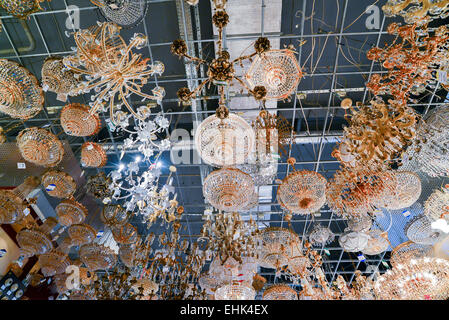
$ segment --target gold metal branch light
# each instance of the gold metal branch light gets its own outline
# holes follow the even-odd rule
[[[141,54],[134,53],[132,49],[142,49],[147,43],[147,37],[141,34],[135,34],[128,45],[119,34],[121,27],[112,23],[100,23],[96,26],[81,30],[74,34],[77,49],[75,54],[64,58],[64,65],[74,72],[83,75],[84,79],[79,88],[79,94],[94,91],[89,104],[92,115],[108,106],[111,120],[114,124],[123,124],[127,119],[127,114],[120,110],[123,105],[136,118],[144,120],[144,116],[135,111],[127,99],[134,96],[144,100],[155,100],[160,101],[166,92],[159,87],[152,90],[153,96],[142,92],[150,77],[155,74],[162,74],[164,66],[160,61],[149,65],[149,59],[143,59]]]
[[[171,52],[175,55],[185,58],[193,63],[208,65],[207,78],[192,91],[188,88],[183,88],[179,89],[177,94],[180,102],[189,103],[192,98],[198,95],[201,90],[207,85],[214,84],[220,86],[228,85],[234,80],[240,83],[249,93],[253,95],[256,100],[264,100],[267,96],[267,89],[262,85],[255,85],[251,88],[239,77],[235,73],[235,65],[239,64],[243,66],[242,62],[249,59],[250,60],[257,55],[261,55],[269,51],[271,47],[270,41],[264,37],[258,38],[254,45],[255,52],[251,54],[239,57],[233,60],[230,59],[230,55],[223,47],[223,30],[229,22],[229,16],[223,7],[217,8],[216,9],[212,19],[214,25],[218,30],[218,39],[217,44],[218,50],[215,58],[209,63],[203,59],[188,55],[188,48],[186,42],[181,39],[173,41],[171,48]]]

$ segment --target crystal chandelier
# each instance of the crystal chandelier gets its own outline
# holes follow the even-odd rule
[[[363,254],[370,255],[376,255],[380,254],[388,249],[390,243],[388,239],[388,233],[375,229],[368,231],[367,234],[369,237],[366,246],[361,250]]]
[[[148,8],[148,2],[140,0],[91,0],[92,3],[99,7],[102,14],[109,20],[121,26],[128,28],[134,27],[143,21],[147,12]]]
[[[92,142],[85,142],[81,148],[81,164],[86,167],[90,167],[99,168],[105,166],[107,162],[107,156],[106,152],[100,144]]]
[[[224,168],[212,172],[205,178],[203,186],[203,193],[207,202],[219,210],[228,212],[237,211],[246,206],[251,199],[247,197],[254,191],[255,186],[250,176],[235,168]]]
[[[217,53],[217,57],[209,63],[204,59],[191,56],[188,53],[188,48],[186,42],[181,39],[174,40],[171,46],[171,52],[178,57],[182,57],[191,62],[200,65],[208,65],[207,79],[203,81],[192,91],[185,87],[178,90],[177,94],[180,101],[185,104],[190,102],[193,97],[197,96],[202,89],[207,85],[214,84],[220,86],[221,91],[223,87],[228,85],[234,80],[236,81],[258,100],[262,100],[266,98],[267,90],[264,86],[256,86],[253,88],[248,87],[242,79],[235,74],[235,66],[238,64],[243,67],[243,61],[249,60],[258,55],[268,52],[271,47],[270,42],[267,38],[263,37],[258,38],[254,45],[255,52],[245,56],[241,56],[233,60],[230,59],[230,54],[223,49],[223,30],[229,22],[229,16],[226,12],[224,6],[219,8],[217,6],[212,18],[213,25],[218,29]],[[287,78],[281,80],[285,81],[290,80]]]
[[[409,207],[415,203],[419,198],[421,194],[421,181],[418,175],[412,172],[408,171],[393,171],[396,181],[395,187],[392,191],[387,193],[384,199],[383,207],[390,210],[396,210],[405,208]]]
[[[320,174],[315,172],[303,170],[299,171],[295,170],[294,165],[296,161],[294,158],[289,158],[287,162],[292,166],[293,172],[286,177],[284,179],[278,189],[277,196],[279,203],[288,211],[295,214],[302,214],[304,215],[311,214],[319,210],[326,203],[326,179]]]
[[[97,231],[91,226],[87,224],[83,223],[79,224],[74,224],[72,225],[67,229],[69,237],[70,237],[72,246],[82,246],[82,245],[91,243],[96,239],[97,235]]]
[[[300,67],[293,51],[289,49],[284,49],[280,50],[271,50],[256,56],[252,63],[252,64],[245,77],[251,90],[258,86],[263,86],[267,89],[266,99],[270,99],[283,100],[289,97],[296,89],[300,80],[303,75]]]
[[[406,167],[411,167],[416,171],[422,171],[432,177],[449,176],[449,164],[448,152],[449,146],[447,142],[449,139],[448,131],[446,129],[449,124],[449,105],[443,105],[429,111],[425,119],[420,121],[418,125],[416,138],[413,141],[413,145],[408,148],[406,153],[402,160],[402,165]]]
[[[71,136],[84,137],[90,136],[95,134],[99,132],[101,127],[101,121],[98,115],[96,113],[91,114],[88,107],[84,105],[76,103],[72,103],[65,106],[61,111],[60,118],[60,122],[63,129],[65,133]]]
[[[351,218],[347,220],[348,228],[350,230],[356,232],[363,232],[368,231],[371,227],[373,223],[371,216],[367,214],[365,214],[355,217],[351,217]]]
[[[254,239],[254,237],[257,233],[257,226],[255,222],[252,218],[246,223],[241,218],[240,214],[236,213],[218,213],[212,218],[208,216],[206,221],[202,228],[201,237],[196,241],[199,242],[205,241],[206,243],[204,250],[211,252],[222,264],[227,262],[228,258],[232,258],[242,264],[242,257],[249,257],[254,256],[257,251],[257,243]]]
[[[215,300],[254,300],[256,295],[255,291],[252,287],[235,282],[231,284],[226,285],[219,288],[215,291]]]
[[[138,235],[136,227],[129,223],[125,224],[117,227],[115,227],[111,229],[113,236],[114,239],[117,243],[122,244],[128,245],[136,243],[138,239]]]
[[[41,182],[45,189],[48,194],[53,197],[62,198],[71,198],[75,192],[77,186],[75,180],[68,174],[62,171],[56,170],[48,170],[42,177]]]
[[[330,243],[334,241],[335,237],[334,233],[328,228],[324,227],[320,224],[316,224],[313,228],[309,235],[309,241],[312,245],[317,246],[323,246]]]
[[[374,286],[375,293],[378,299],[387,300],[446,300],[449,296],[449,262],[443,259],[426,257],[424,258],[412,259],[406,263],[396,265],[393,269],[389,270],[383,275],[378,278]]]
[[[367,84],[367,88],[375,95],[382,95],[387,94],[392,96],[398,101],[404,104],[409,98],[410,94],[418,95],[425,91],[426,86],[435,88],[437,81],[434,75],[440,62],[446,60],[449,37],[449,31],[446,26],[441,26],[436,29],[431,37],[426,23],[418,28],[418,24],[400,26],[396,23],[391,23],[386,30],[390,34],[396,36],[396,40],[385,48],[374,47],[369,50],[367,54],[368,59],[375,61],[379,61],[388,72],[384,75],[380,74],[375,74],[371,76],[370,80]]]
[[[22,184],[11,190],[0,189],[0,224],[11,224],[15,223],[19,221],[24,217],[25,213],[30,201],[25,200],[33,190],[38,187],[40,183],[39,178],[31,176],[26,178]]]
[[[64,149],[62,144],[55,135],[45,129],[34,127],[30,128],[26,128],[19,133],[16,139],[20,153],[25,160],[40,166],[49,167],[53,167],[57,165],[62,161],[64,154]]]
[[[419,24],[427,23],[436,19],[445,19],[449,14],[449,0],[443,0],[436,1],[426,0],[404,0],[398,1],[392,0],[388,0],[386,4],[382,8],[382,9],[386,17],[401,16],[404,18],[405,23],[410,24],[416,23]]]
[[[260,236],[262,242],[262,246],[259,254],[260,264],[262,267],[274,269],[278,270],[283,267],[287,266],[292,258],[302,255],[302,248],[301,241],[298,235],[291,230],[286,228],[270,227],[262,230]]]
[[[411,241],[407,241],[396,246],[392,251],[391,254],[390,262],[393,267],[396,267],[397,265],[406,264],[412,259],[419,259],[431,255],[431,247],[427,245],[418,244]]]
[[[67,96],[77,96],[77,88],[80,82],[78,79],[78,75],[71,71],[72,70],[67,70],[63,63],[63,58],[55,56],[49,56],[44,62],[41,73],[42,77],[42,86],[44,91],[48,91],[53,92],[57,94],[57,100],[64,102],[67,101]]]
[[[352,114],[344,116],[349,123],[349,127],[344,127],[344,133],[343,144],[345,144],[349,153],[354,157],[356,162],[361,164],[369,162],[382,167],[386,164],[394,159],[397,153],[401,151],[410,144],[415,132],[416,115],[414,110],[397,101],[389,100],[386,105],[381,99],[371,101],[371,105],[367,106],[361,106],[357,110],[351,107]]]
[[[415,243],[425,245],[433,245],[443,239],[447,235],[440,230],[432,229],[431,225],[432,221],[425,215],[419,215],[412,218],[404,227],[404,231],[409,240],[413,241]]]
[[[264,292],[262,298],[262,300],[298,300],[298,295],[296,291],[289,286],[284,284],[278,284],[268,287]]]
[[[127,223],[128,219],[129,219],[130,213],[128,212],[122,207],[120,205],[106,204],[103,208],[101,215],[101,219],[104,224],[112,228],[122,226]]]
[[[389,171],[368,170],[363,167],[345,167],[336,172],[333,178],[328,182],[326,190],[326,196],[328,204],[333,213],[345,217],[355,217],[366,214],[375,210],[377,206],[382,205],[386,194],[390,193],[396,184],[395,176]]]
[[[71,261],[65,253],[64,253],[54,249],[50,251],[40,255],[38,259],[42,274],[46,277],[50,277],[59,274],[65,273],[68,266],[71,265]]]
[[[27,258],[37,255],[43,254],[53,249],[52,239],[50,235],[51,232],[58,222],[54,217],[50,217],[45,220],[44,224],[38,227],[24,228],[18,233],[16,238],[18,243],[20,247],[20,253],[22,257]]]
[[[253,150],[255,141],[255,135],[254,131],[248,123],[242,118],[235,114],[229,112],[225,105],[221,104],[215,115],[210,116],[200,123],[196,131],[194,140],[196,149],[201,158],[208,164],[219,167],[226,166],[231,166],[244,163]]]
[[[79,93],[94,91],[89,104],[91,114],[103,109],[104,106],[109,105],[110,119],[114,125],[126,126],[127,115],[119,109],[123,106],[136,118],[144,120],[143,116],[135,111],[126,98],[136,95],[144,100],[148,99],[160,101],[164,95],[164,91],[161,87],[153,89],[153,96],[142,92],[144,85],[148,82],[148,78],[155,74],[162,74],[165,66],[160,62],[156,62],[152,65],[148,64],[148,59],[142,59],[142,55],[134,53],[132,49],[141,49],[147,44],[147,37],[141,34],[135,34],[128,45],[119,34],[120,27],[112,23],[102,23],[98,22],[97,26],[75,32],[74,36],[77,47],[75,55],[64,57],[64,65],[69,69],[84,76],[84,80],[80,85]]]
[[[45,0],[0,0],[0,7],[3,7],[9,14],[13,15],[18,18],[23,19],[27,18],[30,15],[34,13],[42,10],[40,3]]]
[[[112,268],[117,262],[117,258],[114,252],[110,249],[102,245],[95,243],[88,243],[90,244],[85,244],[80,247],[79,252],[80,259],[87,267],[90,271],[105,270]]]
[[[58,222],[63,226],[68,227],[74,224],[78,224],[82,223],[85,219],[88,213],[87,209],[82,204],[78,202],[73,199],[64,199],[56,206],[55,210],[58,217]]]
[[[435,190],[424,203],[424,213],[431,221],[435,221],[441,219],[443,219],[449,222],[449,185],[447,185],[440,190]]]
[[[34,75],[33,75],[26,69],[15,62],[4,59],[0,59],[0,111],[14,118],[26,120],[35,116],[43,109],[44,99],[43,91]]]

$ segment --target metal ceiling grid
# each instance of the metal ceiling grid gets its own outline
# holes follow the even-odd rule
[[[262,34],[270,39],[280,39],[281,45],[293,43],[297,47],[299,64],[304,66],[305,76],[299,84],[291,102],[279,102],[276,109],[288,119],[299,136],[296,144],[289,146],[287,155],[297,157],[297,168],[319,171],[329,179],[338,168],[338,162],[330,156],[336,141],[341,135],[344,113],[340,107],[338,96],[343,90],[355,101],[368,101],[370,95],[364,83],[375,73],[385,73],[376,63],[367,61],[362,51],[363,64],[356,67],[343,62],[348,59],[342,48],[350,47],[349,41],[361,43],[364,39],[372,45],[382,45],[381,40],[388,39],[385,29],[391,19],[386,20],[383,13],[379,30],[372,31],[363,27],[364,19],[356,20],[373,1],[345,0],[319,0],[313,1],[283,0],[283,25],[289,21],[298,27],[282,33],[264,33],[265,5],[267,0],[249,0],[262,8],[261,33],[226,36],[226,41],[255,40]],[[21,52],[20,47],[24,45],[24,31],[17,26],[17,21],[10,16],[1,16],[4,26],[3,31],[0,35],[0,44],[7,43],[12,53],[2,54],[0,49],[0,58],[14,59],[28,67],[40,80],[40,68],[45,58],[51,55],[66,55],[72,53],[73,39],[66,36],[60,27],[68,14],[70,5],[77,5],[80,11],[82,27],[86,27],[101,18],[97,7],[92,5],[89,0],[77,1],[64,1],[45,3],[45,11],[34,13],[28,23],[33,35],[39,35],[39,42],[32,53]],[[184,119],[180,122],[187,128],[192,118],[201,119],[213,114],[218,96],[214,94],[194,99],[198,102],[204,101],[206,109],[198,108],[184,110],[177,106],[176,89],[191,83],[197,83],[206,78],[186,71],[182,62],[173,57],[169,51],[173,35],[165,32],[168,24],[173,24],[174,16],[162,17],[165,22],[153,28],[149,16],[156,18],[160,13],[178,15],[177,5],[180,0],[146,0],[151,4],[146,21],[132,30],[124,30],[124,34],[142,32],[148,36],[149,42],[145,54],[152,59],[164,61],[167,71],[161,76],[156,76],[149,82],[149,86],[160,85],[168,88],[166,98],[162,101],[161,111],[167,115]],[[210,168],[205,163],[197,164],[179,164],[175,180],[180,202],[186,209],[182,222],[186,225],[183,235],[192,239],[198,236],[203,221],[200,217],[207,206],[202,195],[201,168]],[[324,257],[325,273],[332,282],[338,273],[352,281],[355,272],[362,264],[355,254],[347,253],[335,242],[319,249]],[[312,222],[308,216],[294,216],[292,220],[293,227],[303,240],[314,223],[320,223],[331,228],[337,235],[342,233],[346,224],[343,219],[335,216],[325,207]],[[57,114],[63,103],[55,101],[53,94],[46,94],[46,106],[43,113],[23,124],[25,126],[49,126],[55,135],[62,132]],[[103,140],[108,151],[108,163],[102,170],[109,171],[116,168],[120,160],[120,137],[116,137],[108,130],[103,128],[99,139]],[[255,210],[260,223],[285,226],[281,208],[277,203],[273,192],[272,202],[262,204],[271,210]],[[199,26],[206,19],[210,21],[210,1],[200,0],[200,9],[209,11],[209,16],[200,16],[200,10],[191,8],[188,13],[182,5],[179,17],[184,27],[176,36],[190,34],[187,29],[189,13]],[[213,46],[215,39],[210,31],[208,38],[197,32],[194,37],[185,39],[194,52],[199,55],[202,46]],[[443,104],[436,89],[421,101],[410,105],[425,113],[433,106]],[[313,27],[309,24],[316,12],[325,14],[321,7],[327,8],[326,13],[333,21],[323,21],[321,26],[330,25],[328,29]],[[382,273],[385,269],[381,261],[388,260],[388,252],[376,256],[367,256],[364,264],[374,264]],[[67,139],[77,157],[84,139],[69,137],[62,134],[60,139]],[[279,163],[278,178],[283,179],[291,170],[284,156]],[[314,70],[308,66],[311,51],[316,58],[322,54],[322,59],[316,65]],[[79,102],[89,101],[89,96],[85,95],[68,100]],[[163,177],[167,176],[169,157],[167,152],[163,157],[166,164]],[[20,128],[9,132],[7,141],[12,141]],[[52,25],[56,26],[56,36],[48,36]],[[0,125],[7,126],[11,120],[2,117]],[[316,131],[310,131],[308,126],[315,122]],[[133,151],[128,151],[125,157],[133,158]],[[190,189],[196,190],[187,197],[186,192]],[[301,143],[301,137],[309,139],[307,143]],[[269,214],[270,220],[263,221],[265,214]],[[242,108],[239,112],[255,110]],[[380,1],[376,4],[381,7],[385,1]],[[87,174],[93,173],[91,169],[86,169]],[[300,99],[300,95],[306,95],[306,99]],[[242,93],[233,96],[248,96]],[[133,101],[133,105],[138,105],[139,101]],[[139,216],[134,221],[139,223]]]

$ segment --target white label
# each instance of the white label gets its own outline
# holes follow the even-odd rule
[[[382,260],[382,264],[386,267],[388,268],[389,267],[387,262],[386,262]]]
[[[53,191],[56,187],[56,185],[55,184],[51,184],[46,187],[46,191]]]
[[[330,252],[326,249],[324,249],[324,251],[326,255],[330,255]]]
[[[29,208],[25,208],[23,211],[23,212],[25,215],[26,216],[30,213],[30,209]]]
[[[103,231],[98,231],[97,236],[97,238],[99,238],[103,235]]]
[[[358,255],[358,260],[360,261],[364,261],[367,259],[363,256],[365,255],[360,254],[362,255]]]
[[[402,213],[404,217],[409,217],[411,214],[412,213],[408,210],[404,210]]]
[[[110,131],[115,131],[116,127],[112,122],[110,119],[106,119],[105,121]]]
[[[87,146],[87,150],[92,150],[93,149],[93,145],[91,144],[90,144]]]
[[[17,164],[17,168],[20,169],[26,169],[26,164],[22,162],[18,162]]]

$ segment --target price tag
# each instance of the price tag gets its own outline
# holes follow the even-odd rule
[[[330,256],[330,254],[329,250],[325,249],[324,250],[325,254],[329,256]]]
[[[30,209],[29,208],[25,208],[23,211],[23,212],[25,215],[26,216],[30,213]]]
[[[381,261],[383,265],[387,268],[389,268],[389,267],[388,263],[383,260]]]
[[[104,231],[101,230],[97,232],[97,236],[95,237],[100,238],[101,238],[104,232]]]
[[[46,187],[46,191],[51,191],[55,190],[56,186],[55,184],[50,184]]]
[[[112,132],[116,130],[116,126],[114,125],[110,119],[106,119],[105,121],[107,125],[109,130]]]
[[[404,210],[402,213],[404,217],[409,217],[411,214],[412,213],[408,210]]]
[[[358,256],[358,260],[361,262],[364,262],[366,259],[364,255],[363,254],[359,254]]]
[[[17,168],[20,169],[26,169],[26,164],[22,162],[18,162],[17,164]]]
[[[93,149],[93,145],[91,144],[90,144],[87,146],[87,150],[92,150]]]

